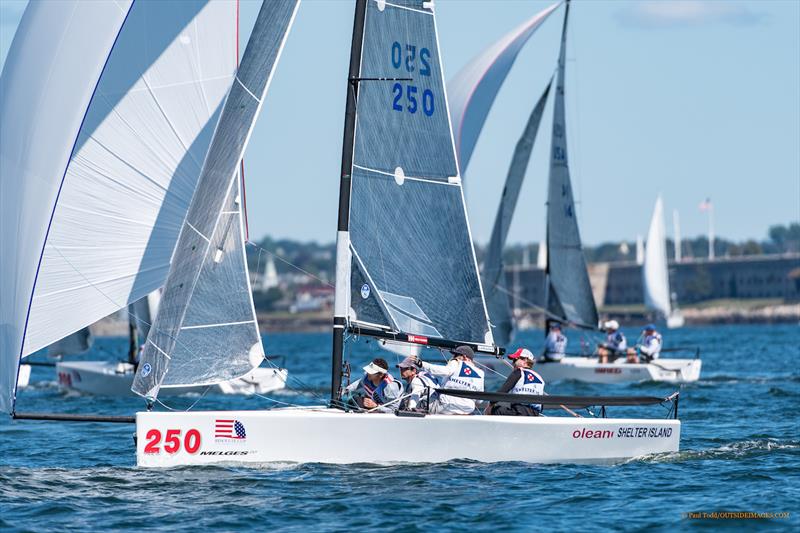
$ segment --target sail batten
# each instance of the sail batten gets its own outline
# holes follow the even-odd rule
[[[547,209],[547,267],[546,271],[547,289],[547,311],[565,321],[584,327],[597,327],[598,315],[588,275],[587,266],[582,247],[570,177],[567,151],[565,103],[564,94],[567,26],[569,6],[567,1],[559,55],[552,130]]]
[[[156,397],[160,388],[219,383],[242,376],[263,362],[264,354],[256,319],[246,261],[241,200],[240,162],[300,2],[294,0],[263,3],[236,76],[238,83],[233,84],[227,96],[191,203],[175,251],[156,320],[151,329],[132,388],[137,394],[152,399]]]
[[[348,231],[350,300],[349,321],[382,324],[402,333],[484,344],[492,341],[466,213],[450,123],[432,4],[421,0],[399,0],[391,2],[366,2],[355,115],[352,160],[349,167],[350,185]]]

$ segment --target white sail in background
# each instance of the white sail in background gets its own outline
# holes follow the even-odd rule
[[[644,243],[642,235],[637,234],[635,251],[636,255],[635,260],[637,265],[641,265],[644,263],[645,249]]]
[[[222,101],[231,85],[236,65],[237,3],[225,1],[137,2],[95,2],[89,1],[29,2],[12,43],[0,80],[0,271],[0,410],[12,410],[19,357],[48,345],[134,302],[163,284],[180,227],[195,188]]]
[[[534,33],[548,17],[561,3],[556,3],[543,10],[498,40],[465,65],[447,84],[447,90],[460,172],[465,173],[481,131],[495,98],[520,51]]]
[[[153,400],[160,388],[215,384],[244,376],[263,361],[264,354],[254,310],[245,254],[239,172],[242,158],[291,27],[299,4],[299,0],[278,0],[262,4],[231,90],[226,99],[202,170],[197,189],[187,213],[164,288],[158,314],[146,342],[132,388],[135,393]]]
[[[672,314],[668,274],[668,268],[666,248],[666,241],[662,200],[660,195],[656,201],[647,237],[644,262],[642,270],[643,280],[644,301],[647,308],[654,311],[666,319]]]
[[[538,245],[536,267],[543,270],[547,268],[547,248],[546,241],[541,240]]]
[[[72,355],[80,354],[89,350],[93,343],[93,336],[88,326],[52,344],[47,347],[47,355],[51,357],[55,356]]]

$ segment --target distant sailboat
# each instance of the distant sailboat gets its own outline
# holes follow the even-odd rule
[[[637,235],[636,240],[636,246],[635,251],[636,255],[635,260],[637,265],[641,265],[644,263],[645,253],[645,248],[643,238],[641,235]]]
[[[666,239],[663,210],[663,204],[660,194],[655,203],[647,237],[644,261],[642,267],[642,281],[645,306],[650,310],[656,313],[660,320],[664,320],[668,328],[678,328],[684,326],[684,319],[678,308],[673,307],[669,283],[668,264],[666,249]]]

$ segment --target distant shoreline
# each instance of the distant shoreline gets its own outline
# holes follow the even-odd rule
[[[711,301],[681,309],[686,321],[686,326],[701,325],[750,324],[800,324],[800,302],[733,300]],[[261,333],[321,333],[328,332],[332,326],[332,318],[330,312],[297,313],[278,312],[274,313],[257,313]],[[624,326],[639,326],[652,320],[645,311],[644,306],[618,306],[599,309],[602,318],[619,320]],[[127,336],[128,329],[127,321],[115,317],[103,319],[91,327],[94,336]],[[528,327],[542,328],[544,322],[542,313],[536,311],[524,312]]]

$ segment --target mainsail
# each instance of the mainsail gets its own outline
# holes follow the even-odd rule
[[[663,212],[663,203],[660,195],[656,200],[647,237],[642,270],[642,276],[644,296],[644,301],[647,308],[656,312],[666,319],[672,313],[667,265],[666,240]]]
[[[559,7],[560,1],[541,11],[494,43],[464,66],[450,81],[447,86],[456,147],[461,173],[465,174],[473,151],[481,131],[495,98],[520,51],[541,24]]]
[[[516,146],[503,191],[481,274],[489,316],[492,325],[495,342],[499,345],[505,345],[510,341],[513,330],[513,323],[503,260],[503,251],[521,188],[525,175],[550,89],[549,83],[533,109],[523,133]]]
[[[262,5],[232,87],[226,99],[188,212],[177,244],[157,316],[147,340],[132,389],[135,393],[153,399],[161,387],[219,383],[242,376],[260,364],[264,355],[256,320],[245,256],[239,173],[239,165],[298,7],[300,0],[280,0]]]
[[[469,228],[449,118],[432,2],[420,0],[369,1],[357,11],[356,27],[363,21],[362,41],[353,43],[361,48],[357,95],[352,164],[342,170],[351,174],[348,235],[339,231],[337,257],[337,285],[347,283],[351,289],[346,296],[337,291],[337,311],[341,309],[343,297],[349,299],[348,316],[351,325],[365,325],[412,335],[493,346]],[[359,11],[365,18],[359,22]]]
[[[548,190],[547,219],[547,234],[548,262],[546,274],[547,284],[546,298],[548,312],[576,325],[592,328],[598,325],[598,315],[591,289],[577,221],[568,164],[565,111],[564,88],[567,25],[569,6],[567,1],[558,64],[557,81],[555,97],[550,172]]]
[[[236,72],[236,2],[218,1],[150,2],[92,2],[64,0],[57,2],[30,2],[21,20],[0,77],[0,343],[0,410],[12,411],[19,359],[116,311],[163,285],[180,227],[188,207],[221,105]]]

